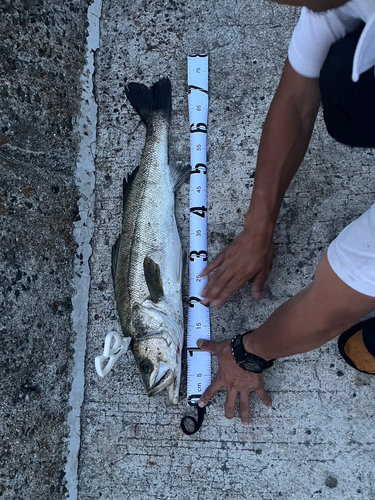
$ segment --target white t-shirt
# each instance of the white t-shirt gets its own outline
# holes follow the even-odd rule
[[[318,78],[325,59],[332,44],[357,28],[363,22],[367,23],[358,43],[356,53],[354,57],[355,63],[353,67],[353,80],[357,82],[359,74],[373,66],[375,62],[375,0],[351,0],[340,7],[323,12],[314,12],[306,8],[302,8],[301,15],[295,29],[289,46],[288,57],[291,65],[300,75],[312,78]]]
[[[366,295],[375,297],[375,203],[370,209],[344,229],[334,241],[329,246],[327,255],[329,263],[333,270],[342,281],[355,290]]]

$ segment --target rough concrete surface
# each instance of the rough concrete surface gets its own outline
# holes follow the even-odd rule
[[[66,421],[71,378],[73,352],[71,345],[74,339],[70,320],[74,255],[73,223],[77,214],[77,198],[75,186],[75,175],[78,148],[77,119],[81,96],[80,75],[85,61],[87,1],[72,1],[65,3],[52,0],[16,1],[1,2],[0,17],[1,40],[0,45],[0,238],[1,328],[0,361],[1,370],[0,401],[0,496],[13,500],[41,500],[64,498],[65,485],[64,472],[66,448],[65,440],[68,436]]]
[[[209,238],[210,257],[217,255],[241,230],[251,195],[261,128],[279,79],[298,10],[260,0],[211,2],[154,0],[104,1],[101,22],[101,47],[95,58],[95,91],[98,107],[93,252],[91,259],[91,282],[78,491],[79,500],[172,500],[261,499],[374,500],[374,379],[350,369],[341,359],[334,341],[315,351],[276,362],[265,378],[275,405],[269,410],[255,397],[251,397],[251,425],[245,429],[238,418],[226,421],[223,409],[225,393],[218,394],[199,433],[189,438],[180,431],[180,420],[186,413],[186,372],[182,380],[180,405],[170,408],[165,393],[148,399],[132,355],[124,355],[106,378],[99,380],[94,368],[94,357],[101,353],[105,334],[119,328],[111,276],[111,249],[121,228],[122,180],[139,162],[145,136],[143,125],[125,98],[124,82],[135,80],[149,85],[164,75],[172,80],[173,108],[169,156],[172,164],[189,162],[189,132],[186,85],[186,58],[189,53],[208,51],[210,69],[208,154]],[[0,21],[5,36],[1,44],[1,181],[0,190],[1,242],[2,327],[1,444],[0,497],[25,500],[64,497],[65,436],[72,365],[71,287],[75,249],[72,237],[76,205],[74,173],[78,148],[79,71],[83,68],[86,2],[6,2]],[[373,169],[374,151],[346,148],[330,139],[319,117],[306,158],[283,203],[275,235],[276,259],[261,302],[252,302],[247,284],[220,308],[212,309],[212,338],[218,341],[261,324],[276,307],[309,283],[321,255],[338,232],[372,203],[375,191]],[[184,184],[177,193],[177,215],[183,246],[188,249],[188,185]]]
[[[186,58],[189,53],[207,51],[209,55],[210,79],[208,187],[209,205],[209,248],[211,256],[216,255],[241,229],[251,195],[257,151],[262,125],[280,76],[297,11],[262,1],[175,2],[137,0],[131,3],[107,2],[103,3],[101,45],[97,59],[96,87],[99,109],[95,227],[91,265],[92,279],[81,458],[79,497],[83,500],[99,499],[233,499],[354,499],[375,498],[372,483],[374,448],[372,379],[355,373],[340,359],[334,342],[312,353],[277,362],[266,379],[274,401],[271,411],[252,397],[252,425],[245,429],[238,419],[227,421],[223,413],[224,393],[216,397],[201,431],[193,437],[184,437],[178,425],[186,411],[185,378],[181,387],[181,403],[175,408],[168,407],[165,393],[149,399],[146,395],[136,366],[130,354],[122,358],[107,378],[99,381],[92,363],[107,332],[119,328],[110,272],[111,248],[120,230],[122,204],[121,181],[138,164],[145,137],[143,125],[124,97],[124,81],[138,81],[149,85],[165,74],[171,78],[173,93],[173,114],[170,135],[170,163],[189,162],[189,143],[186,86]],[[333,143],[319,121],[305,162],[289,191],[283,205],[276,233],[277,255],[263,301],[256,304],[250,300],[248,285],[238,292],[221,308],[212,310],[212,338],[219,340],[257,326],[281,303],[310,282],[319,258],[328,244],[348,222],[361,213],[373,200],[373,152],[353,150]],[[188,248],[188,186],[184,185],[177,195],[177,210],[183,245]]]

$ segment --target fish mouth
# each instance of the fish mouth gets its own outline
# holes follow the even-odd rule
[[[174,373],[172,369],[167,369],[167,370],[160,378],[159,376],[157,380],[152,387],[151,386],[147,392],[148,396],[151,396],[157,394],[163,390],[165,388],[169,386],[174,382],[175,378],[175,377]]]

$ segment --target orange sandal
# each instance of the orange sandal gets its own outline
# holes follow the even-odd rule
[[[375,374],[375,317],[359,323],[350,328],[341,335],[338,340],[338,347],[342,356],[347,363],[359,371],[370,374]]]

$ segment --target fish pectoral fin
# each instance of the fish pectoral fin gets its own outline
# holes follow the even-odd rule
[[[163,284],[161,274],[160,266],[151,259],[150,257],[146,256],[143,264],[144,270],[144,274],[147,286],[150,293],[150,297],[151,301],[155,303],[159,302],[164,295]]]
[[[112,248],[112,262],[111,266],[113,283],[115,289],[115,279],[117,263],[121,239],[121,235],[119,235],[115,243]]]

